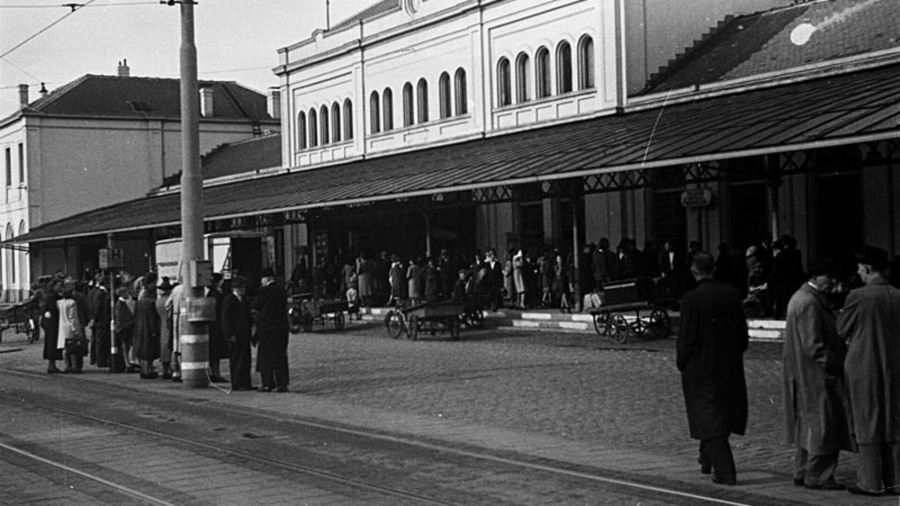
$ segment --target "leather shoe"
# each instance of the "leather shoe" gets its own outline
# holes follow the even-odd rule
[[[718,484],[732,486],[736,485],[736,478],[732,477],[729,478],[713,476],[712,478],[712,482]]]
[[[853,494],[874,497],[879,497],[885,494],[882,492],[869,491],[864,489],[862,489],[855,485],[850,485],[846,487],[849,492]]]
[[[289,392],[289,388],[286,386],[282,387],[278,387],[275,391],[278,393],[282,393]]]
[[[813,490],[817,490],[834,491],[843,490],[847,487],[833,480],[829,480],[825,482],[820,484],[805,485],[805,488]]]
[[[264,387],[259,387],[258,391],[262,393],[269,393],[273,391],[274,390],[270,387],[268,387],[262,386]]]
[[[793,481],[794,486],[803,487],[805,486],[805,482],[804,479],[800,478],[794,478]]]

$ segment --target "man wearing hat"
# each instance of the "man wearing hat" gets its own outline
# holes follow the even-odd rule
[[[258,341],[257,364],[257,370],[261,375],[262,384],[260,392],[288,392],[289,376],[287,354],[289,327],[287,311],[287,294],[275,281],[275,275],[272,268],[265,268],[261,274],[261,283],[263,287],[252,305],[252,309],[257,312],[257,335]]]
[[[889,268],[888,253],[884,250],[866,245],[857,255],[858,274],[866,285],[850,292],[838,321],[838,331],[849,343],[844,369],[848,390],[851,433],[859,448],[856,484],[847,488],[853,493],[874,496],[887,494],[900,496],[900,291],[889,284],[886,274]]]
[[[162,366],[162,379],[167,380],[172,379],[172,373],[171,362],[173,353],[172,322],[171,316],[166,306],[173,289],[171,282],[169,277],[163,275],[161,283],[157,285],[158,295],[156,301],[156,308],[160,321],[160,362]]]
[[[786,323],[783,352],[783,391],[786,441],[796,446],[793,477],[795,485],[819,490],[843,490],[844,486],[835,481],[834,474],[837,467],[840,450],[852,450],[843,403],[844,393],[842,369],[845,352],[843,343],[838,334],[833,314],[828,307],[826,296],[833,284],[833,269],[830,263],[818,259],[810,263],[808,280],[791,296],[786,308]]]
[[[221,326],[223,335],[230,345],[230,358],[229,356],[231,388],[235,391],[252,390],[251,368],[252,316],[249,302],[246,296],[246,279],[241,276],[234,276],[231,280],[231,293],[224,297],[222,308]]]

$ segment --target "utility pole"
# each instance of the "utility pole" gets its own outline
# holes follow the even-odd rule
[[[196,312],[204,303],[204,289],[207,277],[203,271],[203,239],[204,227],[202,181],[199,150],[199,89],[197,73],[197,52],[194,39],[194,0],[164,0],[167,5],[181,4],[181,30],[180,69],[182,164],[181,189],[181,211],[183,258],[182,264],[187,272],[183,278],[185,298],[179,316],[182,381],[186,387],[205,388],[209,386],[208,368],[208,321],[197,317]]]

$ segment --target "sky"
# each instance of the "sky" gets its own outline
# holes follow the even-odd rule
[[[30,102],[38,98],[41,81],[51,91],[86,74],[116,75],[118,63],[126,59],[132,76],[178,78],[180,70],[180,6],[160,5],[159,0],[95,0],[89,4],[89,0],[0,0],[0,55],[0,110],[0,119],[15,112],[19,106],[18,84],[29,84]],[[278,63],[278,49],[309,38],[314,30],[326,26],[326,0],[197,0],[194,10],[195,22],[195,40],[198,56],[198,75],[200,79],[234,81],[264,93],[268,87],[279,85],[272,70]],[[329,0],[331,25],[371,6],[377,0]],[[72,2],[89,5],[75,10],[61,5]],[[46,29],[36,37],[15,49],[16,45]]]

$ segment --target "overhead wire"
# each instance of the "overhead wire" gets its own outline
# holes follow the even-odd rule
[[[3,58],[21,47],[27,43],[61,22],[79,10],[95,2],[97,0],[89,0],[77,8],[72,8],[72,10],[50,24],[33,34],[0,55],[0,58]]]

